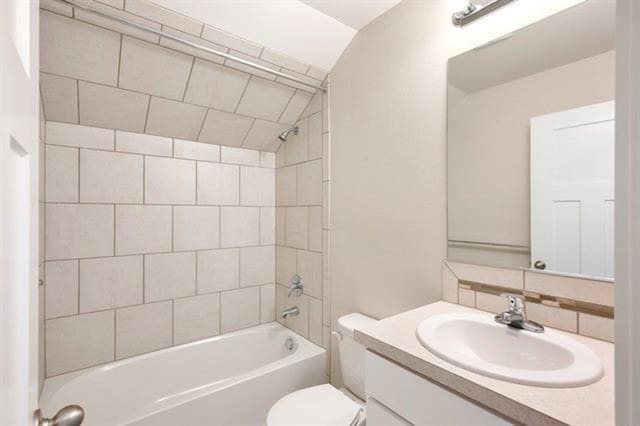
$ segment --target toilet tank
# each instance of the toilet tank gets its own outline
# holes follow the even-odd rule
[[[376,320],[358,313],[352,313],[339,318],[337,322],[337,329],[341,336],[342,336],[338,343],[341,371],[344,383],[347,389],[364,401],[365,398],[364,377],[365,347],[357,342],[353,339],[354,329],[366,327],[376,322]]]

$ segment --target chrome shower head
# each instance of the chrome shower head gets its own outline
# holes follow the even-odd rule
[[[292,133],[295,135],[298,135],[299,133],[299,127],[297,126],[294,127],[285,131],[278,136],[279,139],[284,142],[286,141],[289,134]]]

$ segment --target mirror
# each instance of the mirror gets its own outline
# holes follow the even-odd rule
[[[505,267],[533,268],[560,273],[613,278],[614,147],[615,1],[590,0],[449,60],[448,73],[448,259],[468,263]]]

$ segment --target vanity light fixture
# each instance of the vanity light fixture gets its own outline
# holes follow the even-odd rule
[[[478,5],[466,0],[449,0],[449,5],[453,12],[452,19],[453,24],[461,27],[466,25],[494,11],[517,0],[495,0],[485,5]]]

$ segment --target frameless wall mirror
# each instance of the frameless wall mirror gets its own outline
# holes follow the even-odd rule
[[[615,1],[589,0],[546,19],[451,59],[448,72],[448,258],[455,261],[494,266],[543,269],[547,271],[596,277],[613,278],[614,252],[614,147]]]

